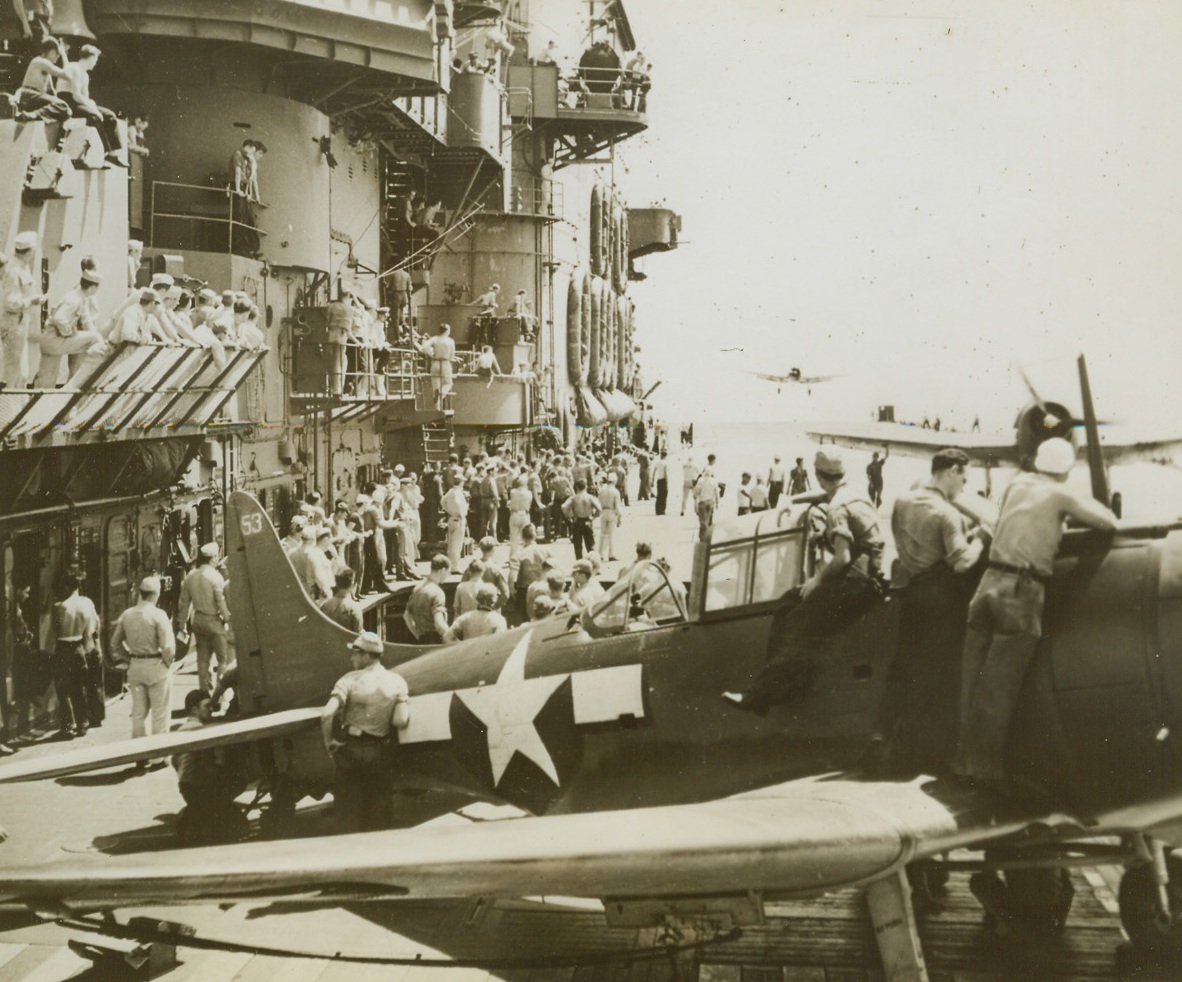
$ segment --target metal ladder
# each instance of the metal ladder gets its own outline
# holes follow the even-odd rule
[[[433,464],[446,463],[453,449],[453,432],[449,417],[446,417],[422,424],[421,428],[424,462]]]

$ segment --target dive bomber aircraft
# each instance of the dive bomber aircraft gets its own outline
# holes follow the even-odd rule
[[[434,648],[389,645],[386,658],[410,684],[412,720],[388,754],[400,787],[443,790],[523,809],[525,817],[445,828],[412,828],[321,838],[312,850],[275,840],[122,856],[74,855],[48,864],[0,867],[0,902],[83,915],[153,905],[275,900],[325,906],[353,899],[566,896],[600,898],[611,923],[679,922],[727,927],[759,920],[765,901],[806,897],[865,884],[878,943],[891,979],[926,979],[907,873],[963,847],[985,851],[985,859],[956,861],[955,868],[1004,873],[1006,896],[985,898],[990,918],[1060,929],[1070,906],[1069,865],[1126,864],[1120,892],[1121,917],[1135,945],[1176,951],[1182,948],[1182,863],[1170,851],[1182,842],[1182,523],[1067,532],[1048,593],[1044,637],[1027,679],[1006,755],[1010,772],[1045,790],[1026,799],[918,772],[873,779],[857,771],[895,649],[895,605],[883,601],[827,645],[806,695],[763,716],[735,712],[719,695],[747,683],[764,665],[772,616],[784,594],[809,573],[807,508],[800,507],[781,525],[772,513],[748,517],[697,546],[688,604],[657,566],[641,566],[583,618],[562,616],[522,626],[505,634]],[[325,618],[302,590],[260,505],[246,493],[234,493],[226,507],[231,606],[238,640],[240,720],[1,768],[0,782],[48,777],[217,744],[249,744],[262,779],[284,803],[331,787],[332,765],[320,744],[317,717],[335,680],[349,668],[346,632]],[[1096,491],[1109,499],[1102,461],[1092,457]],[[1095,445],[1096,418],[1085,389],[1084,413]]]
[[[787,373],[781,374],[767,373],[752,371],[746,372],[762,380],[773,382],[777,384],[777,395],[782,394],[782,389],[785,384],[805,385],[810,396],[812,385],[830,381],[843,376],[837,375],[824,375],[804,376],[799,368],[793,367]]]

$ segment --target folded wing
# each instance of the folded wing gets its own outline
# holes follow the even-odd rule
[[[184,730],[55,754],[47,758],[8,764],[0,767],[0,784],[56,778],[166,757],[179,753],[226,746],[288,735],[315,726],[322,711],[316,707],[282,711],[248,719],[212,725],[196,730]]]

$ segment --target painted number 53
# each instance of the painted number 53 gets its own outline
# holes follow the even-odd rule
[[[261,513],[255,512],[243,516],[241,522],[241,528],[244,536],[248,536],[257,534],[261,532],[263,527]]]

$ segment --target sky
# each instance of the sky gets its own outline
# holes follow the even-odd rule
[[[1182,4],[1152,0],[914,0],[797,0],[625,0],[637,43],[654,64],[646,133],[619,145],[614,176],[634,206],[663,201],[683,217],[681,248],[642,260],[649,279],[633,285],[645,378],[664,381],[653,402],[666,420],[866,420],[879,404],[893,404],[902,419],[942,416],[946,425],[1006,428],[1026,396],[1017,363],[1044,397],[1076,403],[1075,357],[1086,351],[1100,415],[1159,430],[1180,417],[1182,357],[1182,111]],[[808,392],[758,381],[743,370],[785,371],[794,366],[806,373],[844,376]]]

